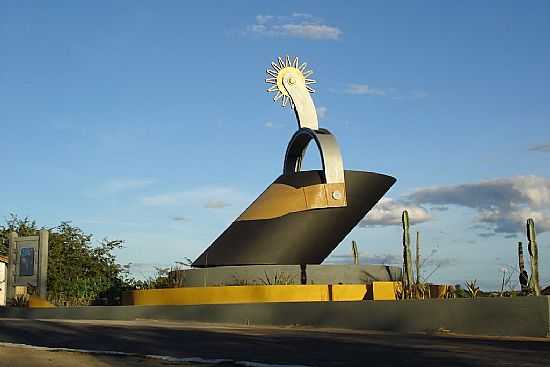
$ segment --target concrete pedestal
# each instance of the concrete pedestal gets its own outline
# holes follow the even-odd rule
[[[402,277],[401,267],[378,265],[247,265],[245,266],[227,266],[204,268],[195,268],[170,272],[171,279],[176,282],[178,286],[189,287],[225,286],[236,285],[288,285],[311,284],[367,284],[376,281],[400,281]]]

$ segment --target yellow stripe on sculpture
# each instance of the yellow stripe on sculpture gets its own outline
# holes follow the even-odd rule
[[[300,212],[315,209],[346,206],[345,183],[317,184],[299,188],[295,188],[284,184],[274,183],[267,188],[235,221],[261,220],[277,218],[292,213]],[[335,191],[342,193],[340,197],[336,198],[329,194]]]
[[[131,291],[124,294],[123,299],[123,305],[183,305],[216,304],[258,303],[279,302],[312,302],[335,301],[357,301],[362,300],[395,299],[395,291],[398,287],[399,282],[375,282],[380,284],[356,285],[267,285],[200,287],[174,288],[141,290]],[[379,292],[380,297],[376,297]]]

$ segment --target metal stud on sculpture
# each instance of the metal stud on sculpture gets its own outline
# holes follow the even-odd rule
[[[237,265],[267,265],[320,264],[367,213],[376,204],[395,182],[395,178],[386,175],[368,172],[344,170],[343,161],[338,143],[330,131],[319,127],[315,106],[310,94],[315,90],[310,86],[317,82],[309,77],[314,73],[296,57],[292,59],[288,56],[279,58],[268,67],[266,81],[270,86],[267,91],[274,94],[273,100],[284,107],[291,106],[298,122],[298,130],[291,138],[286,151],[282,173],[191,265],[198,267]],[[300,171],[308,144],[314,141],[321,155],[322,170]]]

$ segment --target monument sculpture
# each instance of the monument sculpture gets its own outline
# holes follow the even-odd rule
[[[298,129],[288,143],[282,173],[221,235],[193,262],[192,266],[206,268],[229,266],[264,265],[320,265],[344,238],[393,185],[396,179],[387,175],[361,171],[345,170],[340,149],[335,137],[329,130],[319,127],[317,112],[311,94],[315,90],[310,86],[317,82],[310,78],[313,72],[296,57],[292,59],[287,56],[271,63],[266,81],[270,86],[266,91],[274,93],[273,101],[280,102],[283,107],[290,106],[294,112],[298,123]],[[313,140],[321,155],[322,170],[302,171],[301,167],[307,147]]]

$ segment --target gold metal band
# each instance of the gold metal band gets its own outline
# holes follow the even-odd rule
[[[333,207],[342,207],[347,205],[346,198],[345,184],[341,183],[319,184],[298,188],[283,184],[274,183],[265,190],[235,221],[259,220],[277,218],[290,213],[300,212],[315,209],[319,209]]]

